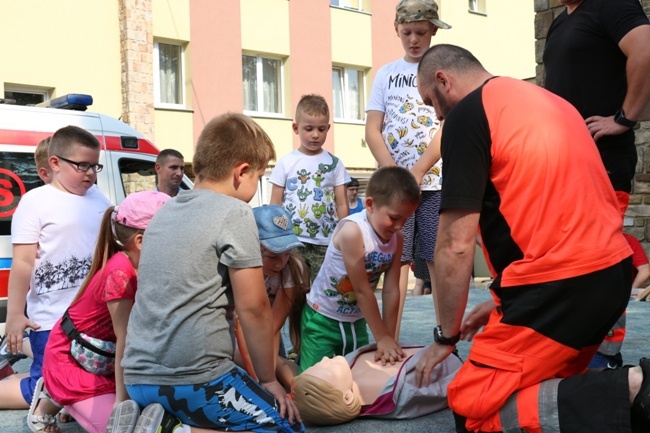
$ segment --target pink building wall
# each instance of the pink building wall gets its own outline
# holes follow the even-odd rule
[[[205,124],[215,116],[228,111],[243,112],[242,76],[241,25],[239,1],[190,0],[190,22],[191,52],[190,57],[192,98],[194,138],[194,146]]]

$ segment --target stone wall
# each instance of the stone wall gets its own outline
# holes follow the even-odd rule
[[[152,0],[118,0],[119,10],[121,66],[122,98],[122,111],[121,120],[125,122],[140,132],[151,141],[154,142],[154,99],[153,76],[153,21]]]
[[[650,121],[640,123],[636,130],[636,140],[638,159],[635,178],[633,184],[630,205],[626,213],[625,224],[625,231],[637,237],[642,243],[648,255],[650,256]],[[539,85],[543,85],[544,79],[544,68],[542,56],[545,44],[545,40],[548,29],[554,18],[564,10],[564,6],[557,0],[534,0],[534,6],[536,14],[534,23],[535,29],[535,49],[537,66],[536,73],[536,80]],[[650,15],[650,0],[641,0],[641,4],[648,15]]]

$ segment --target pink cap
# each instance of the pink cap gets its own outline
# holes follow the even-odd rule
[[[116,214],[113,221],[129,227],[143,230],[146,229],[153,216],[165,202],[171,198],[171,197],[164,193],[156,191],[142,191],[129,194],[121,204],[116,207]]]

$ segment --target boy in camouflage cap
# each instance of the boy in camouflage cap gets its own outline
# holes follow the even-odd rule
[[[452,27],[439,19],[438,6],[434,0],[401,0],[397,3],[394,27],[397,35],[400,39],[405,53],[403,57],[382,67],[377,71],[369,100],[366,106],[366,141],[379,166],[397,165],[409,169],[420,185],[423,197],[415,213],[403,226],[404,244],[402,259],[402,276],[400,280],[400,315],[396,332],[398,338],[402,307],[406,295],[408,266],[414,259],[415,235],[419,237],[420,255],[433,273],[433,251],[435,246],[441,186],[441,164],[438,138],[432,140],[440,125],[433,107],[426,106],[418,92],[416,79],[418,62],[431,43],[431,39],[440,28],[447,29]]]

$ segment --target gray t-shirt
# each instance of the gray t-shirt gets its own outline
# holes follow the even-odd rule
[[[257,227],[250,207],[242,201],[207,190],[193,190],[180,195],[166,203],[153,218],[145,233],[138,272],[138,289],[128,325],[125,354],[122,362],[126,384],[178,385],[204,383],[215,379],[231,369],[234,343],[231,328],[234,304],[227,268],[248,268],[262,265]]]

